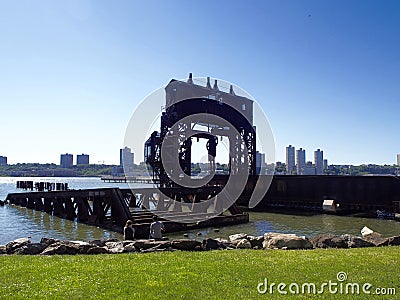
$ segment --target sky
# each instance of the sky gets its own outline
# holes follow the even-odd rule
[[[313,151],[320,147],[330,164],[394,164],[400,150],[399,123],[400,90],[400,1],[120,1],[0,1],[0,155],[7,156],[10,164],[28,162],[59,163],[61,153],[89,154],[91,163],[117,164],[127,125],[136,107],[148,94],[168,83],[172,78],[184,79],[191,71],[195,77],[212,77],[231,82],[245,90],[258,102],[268,119],[275,138],[277,161],[285,161],[285,148],[288,144],[306,149],[306,160],[313,160]],[[135,164],[140,162],[141,153],[136,155]]]

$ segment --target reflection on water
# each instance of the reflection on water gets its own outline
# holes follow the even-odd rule
[[[219,232],[215,232],[213,228],[188,231],[189,237],[201,239],[208,237],[217,237],[228,238],[229,235],[242,232],[251,235],[261,235],[266,232],[274,231],[276,232],[293,233],[310,237],[320,233],[347,234],[360,235],[360,230],[366,226],[387,236],[400,235],[400,222],[386,220],[346,217],[330,215],[290,215],[271,213],[250,212],[250,223],[218,228]],[[59,239],[80,240],[88,241],[93,239],[112,238],[122,239],[122,235],[117,233],[51,216],[45,213],[24,208],[5,205],[7,206],[0,207],[0,245],[4,244],[17,238],[31,236],[33,241],[40,241],[41,237],[45,236]],[[4,199],[8,193],[16,192],[15,184],[17,180],[26,180],[54,182],[68,182],[70,187],[74,189],[114,187],[128,188],[127,184],[116,184],[104,183],[98,178],[9,178],[0,178],[0,199]],[[183,232],[166,235],[172,238],[183,238]],[[139,188],[147,185],[138,185]]]
[[[1,233],[0,244],[4,244],[14,239],[22,237],[31,237],[32,241],[37,242],[44,236],[64,240],[80,240],[87,241],[95,239],[112,238],[122,239],[122,235],[117,233],[75,222],[55,217],[43,212],[35,211],[30,209],[13,206],[0,207],[0,223],[2,224]]]

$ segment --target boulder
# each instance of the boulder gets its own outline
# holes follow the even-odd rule
[[[246,238],[250,241],[251,245],[252,248],[261,249],[262,249],[264,240],[264,236],[249,236]]]
[[[132,240],[129,244],[124,244],[124,248],[123,252],[134,252],[138,250],[135,248],[135,244]]]
[[[116,242],[106,242],[105,245],[110,253],[122,253],[124,251],[124,247],[122,242],[118,241]]]
[[[216,250],[221,249],[221,246],[219,241],[214,239],[208,238],[204,240],[203,241],[202,246],[204,250]]]
[[[52,238],[42,237],[40,243],[45,244],[48,246],[57,242],[60,242],[60,240],[54,239]]]
[[[87,254],[108,254],[109,252],[107,248],[108,247],[100,247],[94,246],[96,247],[91,247],[93,248],[88,249]]]
[[[336,248],[348,248],[348,242],[346,238],[342,236],[336,236],[331,239],[331,247]]]
[[[119,242],[119,240],[115,238],[111,238],[109,239],[104,239],[100,240],[96,239],[96,240],[89,241],[89,243],[95,245],[99,247],[103,247],[105,246],[107,242]]]
[[[124,247],[134,242],[134,240],[124,240],[123,242],[122,240],[123,247]]]
[[[263,248],[266,249],[311,249],[314,247],[309,240],[304,236],[297,236],[294,234],[278,234],[274,233],[272,234],[263,235],[265,239],[263,243]]]
[[[400,244],[400,236],[391,236],[393,237],[389,237],[388,240],[388,245],[393,246],[399,246]]]
[[[200,247],[201,249],[202,243],[199,241],[188,239],[179,239],[177,240],[173,240],[171,244],[172,248],[179,250],[192,251],[196,250]]]
[[[160,241],[156,241],[152,239],[148,240],[145,239],[141,240],[136,240],[131,243],[135,247],[137,251],[149,249],[155,247],[159,248],[157,249],[167,248],[171,246],[171,244],[169,241],[165,240]]]
[[[94,245],[86,242],[80,241],[70,241],[69,243],[71,247],[76,247],[78,251],[77,253],[80,254],[86,254],[90,248],[97,247]]]
[[[30,239],[28,238],[20,238],[15,240],[14,240],[6,244],[6,250],[7,254],[13,254],[17,249],[22,247],[26,245],[27,244],[31,243]]]
[[[376,246],[386,246],[389,244],[389,240],[388,238],[384,238],[381,234],[374,232],[372,232],[372,233],[364,235],[363,234],[363,238],[364,240],[372,243]]]
[[[52,244],[45,249],[41,254],[42,255],[56,255],[54,254],[62,255],[66,254],[70,255],[74,255],[78,253],[79,251],[79,246],[69,242],[57,242],[53,244]]]
[[[247,234],[243,233],[239,233],[239,234],[230,235],[229,237],[229,241],[232,242],[240,240],[245,239],[247,238]]]
[[[104,247],[105,246],[105,242],[104,240],[100,240],[96,239],[96,240],[89,241],[90,244],[100,247]]]
[[[4,245],[0,245],[0,255],[5,254],[7,254],[6,246]]]
[[[316,236],[315,236],[310,239],[310,241],[315,248],[348,248],[348,242],[346,238],[341,236],[336,236],[332,234],[320,234]]]
[[[367,235],[369,235],[373,233],[374,233],[374,231],[366,226],[364,226],[361,230],[361,234],[363,237]]]
[[[346,240],[349,248],[358,248],[367,247],[371,247],[376,246],[371,242],[369,242],[359,237],[347,234],[340,236]]]
[[[46,244],[42,243],[29,243],[19,248],[14,252],[15,254],[32,255],[40,254],[47,246]]]
[[[245,239],[240,240],[236,245],[236,248],[239,249],[251,249],[252,247],[252,246],[249,240]]]

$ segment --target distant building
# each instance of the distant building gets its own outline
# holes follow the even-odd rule
[[[316,175],[316,169],[315,165],[313,165],[311,161],[308,161],[306,164],[306,165],[303,171],[302,175]]]
[[[397,165],[400,166],[400,154],[397,154]]]
[[[314,162],[316,173],[316,175],[323,175],[324,173],[323,155],[323,151],[319,150],[321,149],[316,149],[318,150],[314,151]]]
[[[0,166],[6,166],[7,164],[7,157],[3,156],[0,156]]]
[[[111,172],[111,176],[124,176],[124,171],[122,166],[113,166]]]
[[[89,163],[89,155],[87,154],[80,154],[82,155],[77,155],[77,157],[76,164],[79,165],[88,165]]]
[[[286,173],[288,174],[292,174],[295,169],[295,147],[291,146],[293,145],[288,145],[290,146],[286,147]]]
[[[305,174],[306,162],[306,157],[305,150],[301,148],[298,150],[296,150],[296,162],[297,174],[299,175],[303,175]]]
[[[134,153],[131,152],[131,148],[127,147],[120,149],[120,167],[121,165],[124,169],[124,173],[127,175],[129,174],[127,173],[132,173],[134,168]]]
[[[256,151],[256,174],[260,174],[264,167],[264,172],[262,173],[265,173],[265,154],[258,151]]]
[[[71,168],[73,165],[73,155],[71,154],[65,153],[67,154],[61,154],[60,163],[60,165],[64,168]]]
[[[324,170],[327,170],[328,168],[328,160],[326,159],[323,160]]]

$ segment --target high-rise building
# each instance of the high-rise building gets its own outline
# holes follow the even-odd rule
[[[306,159],[305,150],[301,148],[298,150],[296,150],[296,162],[297,174],[299,175],[303,175],[305,174],[306,164]]]
[[[323,160],[324,170],[327,170],[328,168],[328,160],[326,159]]]
[[[6,166],[7,164],[7,157],[3,156],[0,156],[0,166]]]
[[[400,154],[397,154],[397,165],[400,166]]]
[[[73,165],[73,155],[71,154],[65,153],[67,154],[61,154],[60,163],[60,165],[64,168],[71,168]]]
[[[76,162],[77,165],[88,165],[89,163],[89,155],[87,154],[80,154],[82,155],[77,155]]]
[[[291,146],[293,145],[288,145],[290,146],[286,147],[286,173],[288,174],[292,174],[295,170],[295,147]]]
[[[314,150],[314,163],[316,171],[316,175],[323,175],[324,173],[324,168],[323,153],[324,152],[319,149],[318,148],[315,152]]]
[[[265,171],[265,154],[258,151],[256,151],[256,174],[260,174],[264,167],[264,173]]]
[[[124,169],[125,175],[128,175],[129,172],[133,172],[134,164],[134,153],[131,152],[131,148],[127,147],[120,149],[120,167],[121,165]]]

